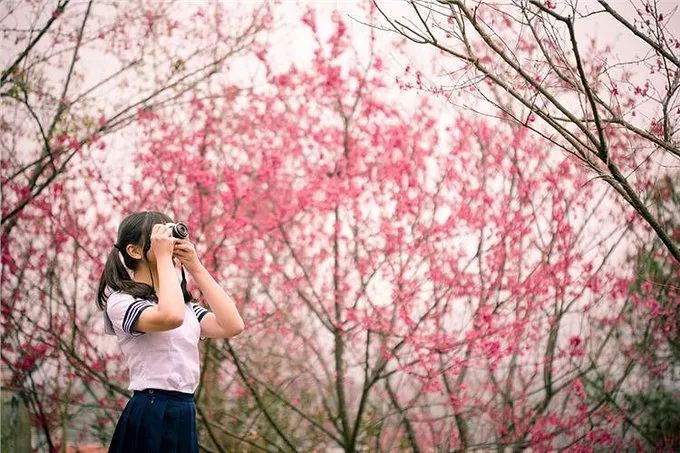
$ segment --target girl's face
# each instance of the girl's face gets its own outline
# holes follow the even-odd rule
[[[148,266],[155,271],[157,270],[157,264],[156,257],[154,253],[153,249],[149,249],[146,256]],[[176,260],[174,256],[173,256],[172,261],[174,265],[176,261]]]
[[[155,254],[151,246],[144,254],[144,247],[141,245],[137,245],[129,244],[126,251],[137,263],[137,271],[141,267],[147,267],[151,270],[156,271],[156,265],[157,263]]]
[[[155,254],[152,248],[150,248],[147,252],[146,257],[147,263],[151,269],[156,270],[156,259]]]

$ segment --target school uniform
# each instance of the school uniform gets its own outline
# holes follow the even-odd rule
[[[135,329],[137,320],[144,310],[155,305],[153,301],[137,299],[128,294],[117,291],[109,296],[104,313],[105,332],[116,337],[128,366],[130,383],[128,389],[134,391],[116,425],[108,453],[129,452],[170,453],[198,453],[198,442],[196,426],[196,411],[194,393],[199,383],[200,371],[198,344],[200,338],[200,321],[209,311],[196,303],[185,303],[184,323],[175,329],[157,332],[140,332]]]

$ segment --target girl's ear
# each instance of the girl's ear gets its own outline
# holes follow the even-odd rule
[[[137,246],[133,244],[128,244],[126,247],[126,251],[129,256],[135,259],[142,259],[142,254],[141,249]]]

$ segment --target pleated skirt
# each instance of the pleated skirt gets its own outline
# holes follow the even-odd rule
[[[108,451],[110,453],[198,453],[198,439],[196,425],[196,408],[193,394],[160,389],[146,389],[142,391],[136,390],[128,401],[116,425]]]

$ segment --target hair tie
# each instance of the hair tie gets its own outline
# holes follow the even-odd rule
[[[120,251],[121,253],[122,251],[122,250],[119,244],[118,243],[114,243],[113,246],[114,247]]]

